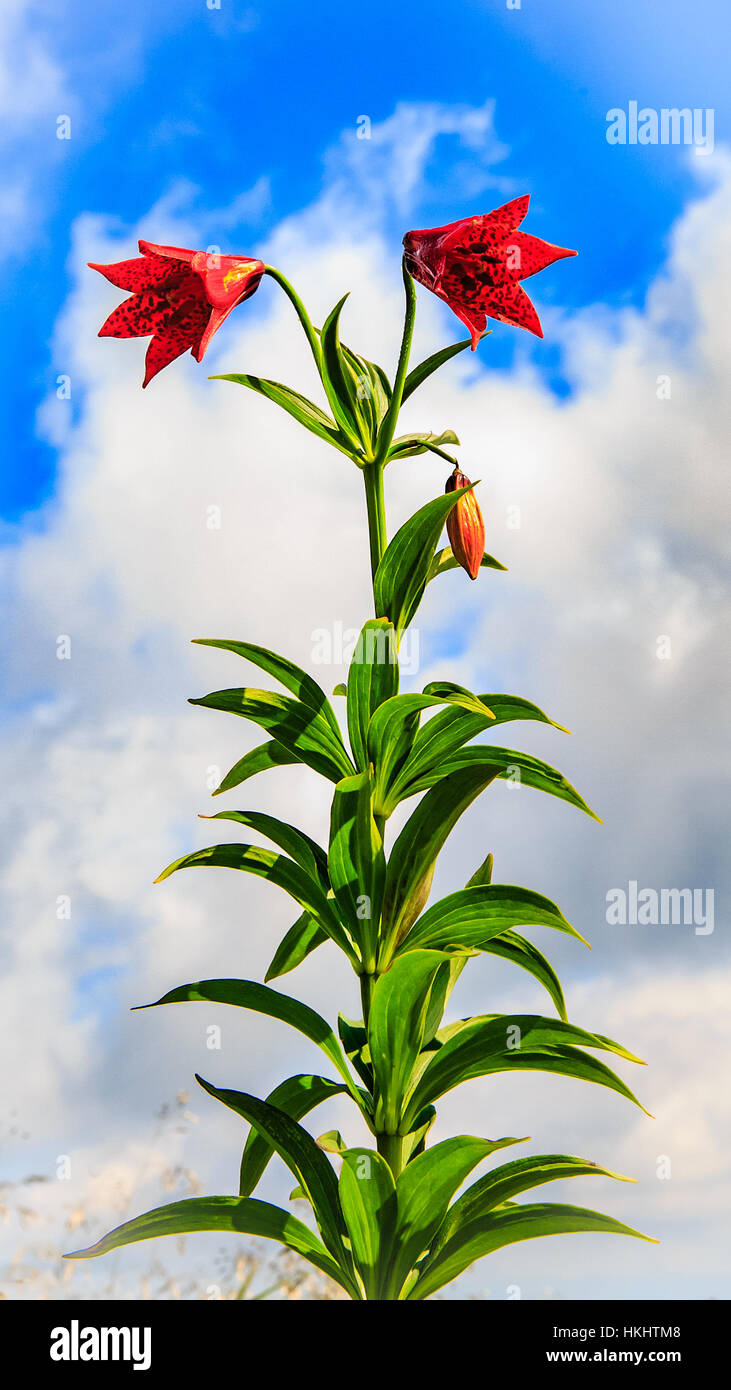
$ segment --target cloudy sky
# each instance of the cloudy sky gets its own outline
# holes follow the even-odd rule
[[[262,400],[207,373],[249,370],[318,394],[291,308],[271,280],[221,330],[202,367],[184,356],[141,393],[143,344],[96,338],[119,293],[85,266],[133,256],[138,238],[261,256],[293,279],[318,324],[346,289],[345,341],[392,370],[401,326],[400,240],[406,229],[441,224],[531,192],[527,230],[580,252],[530,283],[546,339],[498,325],[476,354],[461,355],[406,405],[404,427],[457,430],[465,472],[477,478],[490,548],[510,569],[470,584],[460,571],[433,584],[419,616],[419,666],[409,688],[439,677],[530,697],[573,733],[519,725],[501,740],[555,762],[603,817],[602,827],[560,802],[500,783],[472,808],[441,858],[434,888],[451,892],[492,849],[498,878],[546,892],[593,944],[540,939],[561,972],[573,1021],[624,1041],[649,1067],[622,1071],[655,1120],[609,1093],[538,1075],[475,1081],[442,1103],[438,1135],[531,1133],[533,1152],[575,1151],[637,1179],[637,1186],[572,1182],[550,1196],[606,1210],[661,1239],[659,1247],[584,1235],[510,1247],[466,1275],[455,1291],[486,1296],[680,1298],[728,1297],[729,1119],[723,1080],[730,1054],[727,845],[727,489],[731,212],[728,88],[717,41],[720,0],[596,9],[572,0],[509,7],[499,0],[348,7],[181,0],[111,6],[7,0],[0,22],[5,297],[1,570],[7,615],[3,647],[4,895],[0,1013],[4,1063],[0,1134],[9,1217],[0,1237],[3,1264],[28,1242],[17,1207],[34,1205],[49,1252],[69,1247],[68,1212],[83,1205],[95,1239],[128,1200],[133,1213],[159,1200],[159,1176],[176,1162],[195,1169],[205,1192],[234,1191],[243,1126],[193,1089],[192,1074],[263,1095],[292,1070],[318,1069],[318,1054],[278,1024],[207,1008],[128,1013],[183,980],[236,974],[260,980],[293,912],[274,888],[221,871],[151,882],[169,860],[214,838],[196,814],[210,810],[210,786],[258,739],[254,728],[186,704],[186,698],[252,677],[234,656],[189,646],[191,636],[240,637],[283,651],[330,689],[346,671],[317,661],[316,631],[359,627],[370,609],[360,474]],[[328,786],[306,769],[282,769],[229,795],[225,804],[289,817],[319,839],[326,835]],[[634,102],[713,112],[713,146],[607,143],[607,115]],[[453,1013],[544,1010],[538,987],[488,960],[470,966],[453,997]],[[629,886],[697,889],[698,919],[687,924],[608,924],[607,895]],[[326,1014],[357,1012],[354,976],[326,946],[282,985]],[[394,463],[386,476],[390,529],[444,488],[445,466],[435,457]],[[414,360],[463,335],[450,311],[420,291]],[[186,1087],[198,1122],[160,1132],[153,1114]],[[331,1104],[312,1123],[362,1142],[349,1110]],[[286,1203],[290,1175],[272,1163],[261,1194]],[[123,1251],[122,1278],[150,1256]],[[221,1050],[206,1049],[206,1028],[222,1025]]]

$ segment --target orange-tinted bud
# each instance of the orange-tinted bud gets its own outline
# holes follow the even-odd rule
[[[477,578],[484,550],[485,538],[485,529],[482,514],[473,492],[469,492],[457,502],[448,516],[446,526],[448,536],[454,557],[470,576],[473,580]],[[456,466],[446,483],[445,493],[471,487],[470,481]]]

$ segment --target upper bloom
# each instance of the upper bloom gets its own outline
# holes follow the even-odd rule
[[[473,351],[486,328],[487,317],[525,328],[542,338],[543,334],[535,308],[519,282],[557,260],[577,253],[517,230],[528,211],[529,195],[524,195],[485,215],[463,219],[443,227],[409,232],[404,238],[406,268],[412,277],[441,297],[470,330]]]
[[[213,335],[234,307],[254,293],[266,268],[260,260],[153,244],[142,240],[138,244],[142,256],[109,265],[88,263],[119,288],[133,293],[108,316],[98,336],[131,337],[153,335],[146,354],[143,387],[163,368],[188,349],[199,363]]]

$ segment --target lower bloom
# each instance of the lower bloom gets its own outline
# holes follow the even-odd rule
[[[232,310],[255,292],[265,271],[264,263],[258,260],[153,244],[142,240],[138,244],[142,256],[108,265],[88,263],[119,288],[133,293],[108,316],[98,335],[122,338],[152,335],[146,354],[144,388],[156,374],[187,350],[200,362],[214,334]]]

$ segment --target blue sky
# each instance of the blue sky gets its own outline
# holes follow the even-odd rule
[[[639,147],[614,148],[605,143],[606,111],[636,98],[641,105],[715,108],[717,140],[728,130],[729,94],[723,49],[716,39],[724,21],[721,0],[592,6],[582,0],[526,1],[516,11],[500,0],[461,0],[446,7],[433,0],[411,7],[375,0],[363,11],[327,0],[313,7],[272,0],[262,7],[232,0],[208,10],[204,0],[129,0],[122,24],[106,2],[25,5],[29,30],[52,51],[59,81],[38,94],[39,108],[27,122],[11,106],[7,124],[6,176],[12,182],[34,171],[27,210],[6,251],[6,316],[15,329],[3,337],[1,365],[6,386],[0,408],[6,452],[0,491],[0,514],[12,521],[53,491],[55,456],[35,431],[35,412],[63,367],[48,351],[53,325],[78,267],[69,263],[70,227],[80,211],[97,211],[129,227],[179,179],[194,184],[200,209],[225,208],[247,190],[256,190],[243,216],[210,238],[230,250],[250,251],[285,216],[312,201],[322,184],[324,153],[365,113],[374,123],[386,119],[400,102],[434,101],[478,106],[494,98],[496,135],[507,147],[505,157],[486,168],[455,168],[453,143],[448,136],[437,142],[416,221],[433,226],[501,201],[491,181],[503,179],[533,194],[530,230],[581,252],[569,275],[562,266],[540,282],[539,300],[575,308],[594,302],[639,305],[666,251],[668,231],[692,185],[686,150],[668,146],[649,163]],[[560,391],[568,389],[554,346],[532,342],[532,359]],[[493,339],[491,362],[503,364],[525,345],[504,332]],[[404,224],[395,209],[392,218],[394,273]],[[71,140],[56,139],[57,115],[71,117]]]
[[[488,546],[510,569],[469,586],[460,571],[428,587],[415,678],[524,694],[574,731],[516,730],[514,742],[558,765],[605,818],[602,828],[553,799],[500,787],[470,812],[439,860],[436,888],[450,892],[493,848],[502,879],[545,891],[593,942],[591,954],[539,939],[564,977],[572,1018],[628,1044],[650,1062],[636,1087],[657,1121],[555,1079],[484,1085],[445,1106],[444,1130],[534,1134],[543,1148],[581,1152],[640,1180],[602,1206],[662,1237],[662,1247],[534,1242],[519,1255],[524,1297],[559,1296],[592,1296],[719,1297],[727,1289],[730,1126],[714,1085],[731,1042],[726,894],[724,641],[729,347],[731,224],[728,89],[721,0],[592,5],[583,0],[454,0],[415,6],[319,4],[128,0],[123,14],[106,0],[7,0],[0,15],[0,236],[4,256],[2,572],[11,619],[3,655],[4,867],[0,1028],[8,1040],[7,1107],[26,1139],[11,1149],[11,1174],[53,1173],[58,1153],[73,1154],[76,1201],[87,1204],[90,1236],[106,1227],[118,1186],[136,1211],[161,1199],[152,1179],[182,1157],[174,1139],[155,1150],[148,1117],[201,1067],[201,1028],[173,1011],[127,1012],[186,978],[263,972],[291,917],[271,888],[221,873],[151,883],[165,863],[212,837],[196,814],[210,809],[211,766],[223,773],[258,738],[185,700],[239,675],[190,636],[224,632],[283,651],[331,688],[347,671],[314,667],[313,630],[355,626],[370,611],[359,473],[272,407],[207,373],[249,369],[312,393],[312,367],[289,307],[270,281],[225,324],[201,369],[186,355],[140,392],[144,344],[96,338],[119,294],[84,264],[132,256],[137,237],[266,256],[291,276],[318,320],[349,287],[344,339],[392,368],[403,303],[399,261],[403,231],[487,210],[524,191],[533,197],[525,229],[580,252],[529,282],[546,339],[498,325],[476,354],[463,354],[407,404],[408,428],[455,428],[487,522]],[[205,1056],[212,1080],[265,1094],[285,1073],[306,1066],[296,1040],[251,1018],[227,1020],[221,1057]],[[716,929],[609,927],[605,894],[632,881],[657,888],[684,885],[716,893]],[[714,109],[714,157],[676,146],[609,146],[606,111],[643,106]],[[328,803],[319,779],[285,768],[254,785],[247,803],[327,836]],[[227,1190],[239,1131],[209,1106],[184,1148],[206,1191]],[[543,1003],[502,964],[476,967],[455,1008],[535,1010]],[[441,460],[425,457],[388,469],[389,530],[445,485]],[[291,990],[328,1015],[335,983],[347,1013],[353,981],[323,949],[303,964]],[[420,290],[416,336],[419,357],[463,335],[450,310]],[[470,1286],[499,1298],[517,1276],[513,1252],[503,1253]],[[65,1189],[47,1184],[49,1243],[64,1246]],[[287,1177],[271,1171],[263,1196],[286,1201]],[[656,1180],[660,1154],[672,1156],[674,1182]],[[56,399],[56,375],[70,375],[71,401]],[[73,914],[59,926],[54,904],[68,894]],[[56,660],[58,634],[70,635],[71,660]],[[71,140],[56,139],[58,117],[71,118]],[[371,143],[355,137],[362,116],[372,121]],[[211,504],[222,509],[221,529],[206,527]],[[592,1190],[561,1197],[602,1205]],[[349,1123],[336,1109],[321,1126]]]

